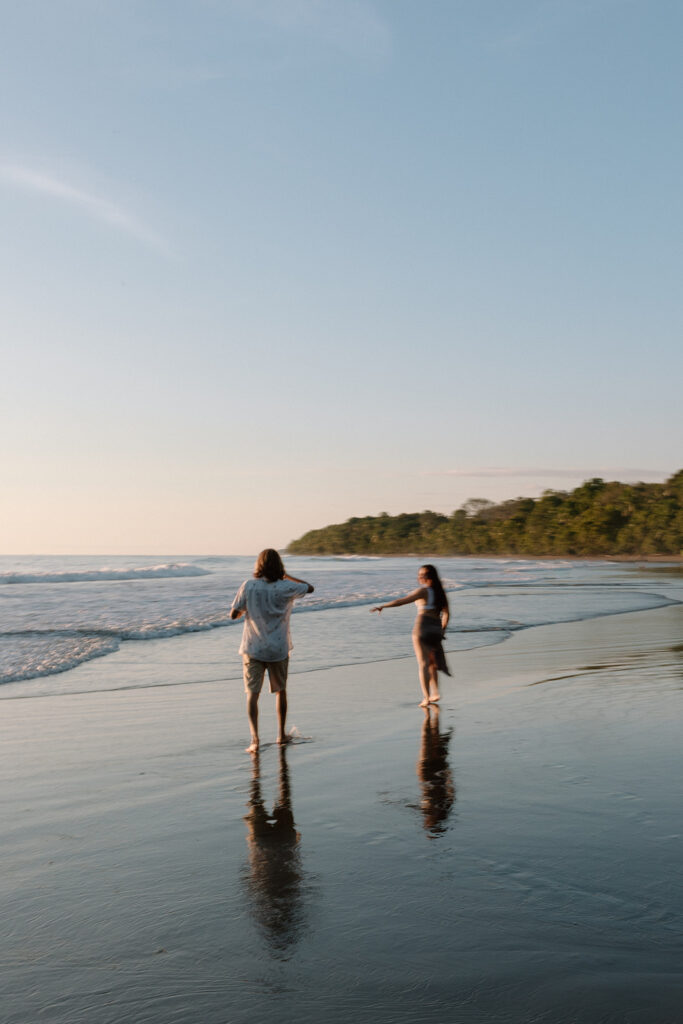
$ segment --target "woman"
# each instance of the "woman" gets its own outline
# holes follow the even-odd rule
[[[384,608],[396,607],[412,603],[417,603],[417,616],[412,636],[419,669],[419,676],[424,698],[420,703],[420,707],[436,703],[440,700],[438,684],[438,671],[450,675],[443,651],[442,641],[449,618],[449,608],[448,601],[436,568],[432,565],[422,565],[418,571],[418,589],[402,598],[396,599],[383,605],[373,607],[371,611],[381,613]]]

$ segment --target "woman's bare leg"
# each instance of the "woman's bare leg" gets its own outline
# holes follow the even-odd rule
[[[418,664],[419,679],[424,699],[420,702],[420,706],[427,706],[430,701],[430,678],[429,657],[428,652],[418,638],[413,636],[413,644]]]
[[[438,671],[435,653],[430,652],[429,657],[429,699],[431,703],[437,703],[440,699],[440,695],[438,681]]]

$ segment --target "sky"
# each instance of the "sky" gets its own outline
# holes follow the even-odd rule
[[[0,551],[7,554],[251,554],[267,546],[282,547],[305,531],[356,516],[429,510],[449,513],[474,496],[497,500],[575,487],[587,478],[658,481],[683,467],[681,181],[683,177],[683,4],[678,0],[21,0],[0,0],[0,341],[2,358]]]

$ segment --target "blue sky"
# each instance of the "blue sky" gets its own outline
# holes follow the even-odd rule
[[[674,0],[114,0],[0,0],[0,104],[4,129],[0,150],[3,400],[0,410],[5,489],[0,544],[5,553],[251,553],[348,516],[427,509],[449,512],[471,497],[503,498],[574,486],[588,476],[659,481],[681,467],[681,125],[683,5]]]

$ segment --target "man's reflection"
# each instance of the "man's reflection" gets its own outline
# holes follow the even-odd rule
[[[446,823],[456,796],[456,792],[448,759],[448,749],[453,729],[441,733],[439,726],[439,711],[437,706],[431,704],[425,711],[425,716],[422,728],[420,755],[417,763],[417,773],[421,786],[421,797],[420,806],[423,817],[423,826],[430,838],[436,838],[447,830]]]
[[[270,816],[266,811],[261,790],[260,761],[258,753],[253,757],[250,797],[248,804],[249,812],[244,819],[247,825],[248,867],[247,889],[251,898],[253,916],[263,932],[274,953],[283,954],[297,941],[303,930],[305,923],[302,889],[303,877],[299,844],[300,834],[296,831],[291,802],[291,793],[285,747],[280,748],[278,797]]]

